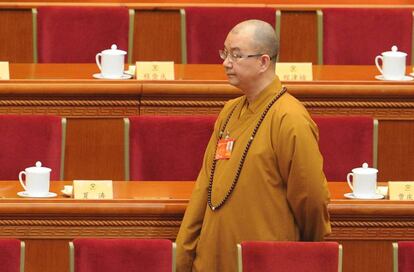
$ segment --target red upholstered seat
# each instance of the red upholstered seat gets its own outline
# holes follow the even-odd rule
[[[335,242],[284,242],[262,241],[250,241],[248,242],[243,242],[238,246],[239,252],[239,267],[243,268],[238,271],[249,272],[338,272],[342,265],[342,250],[340,245]]]
[[[6,115],[0,115],[0,163],[1,167],[0,174],[0,180],[17,180],[19,172],[28,167],[35,166],[36,161],[41,161],[43,166],[48,167],[52,169],[51,176],[51,180],[60,180],[61,155],[62,135],[62,121],[61,117],[55,116],[50,116]]]
[[[245,20],[252,19],[259,19],[267,22],[274,26],[276,21],[276,10],[272,8],[248,8],[236,7],[226,8],[222,7],[212,8],[195,7],[185,9],[185,25],[186,43],[181,46],[186,46],[187,58],[187,63],[198,63],[217,64],[222,62],[219,56],[218,50],[223,49],[223,45],[228,32],[237,24]]]
[[[123,7],[39,7],[37,17],[37,37],[38,63],[94,63],[96,54],[106,49],[110,49],[112,44],[116,44],[119,48],[128,52],[129,13],[127,8]]]
[[[129,118],[130,126],[129,132],[130,180],[195,180],[201,167],[203,156],[209,140],[214,129],[214,122],[218,116],[138,116]]]
[[[21,258],[23,258],[24,254],[25,253],[21,254],[21,243],[22,242],[17,239],[0,239],[0,271],[5,272],[20,272]]]
[[[390,51],[393,45],[397,45],[399,50],[407,53],[407,64],[411,64],[412,36],[412,30],[413,18],[412,9],[374,8],[341,8],[335,9],[323,9],[323,64],[342,65],[373,65],[375,56],[379,55],[385,51]]]
[[[374,135],[374,121],[372,117],[364,116],[320,116],[314,115],[312,117],[319,129],[319,145],[324,161],[324,171],[326,176],[329,181],[345,181],[348,173],[354,168],[361,167],[364,162],[367,162],[370,167],[375,166],[373,165]]]
[[[414,241],[401,241],[397,243],[392,244],[394,245],[394,272],[410,272],[414,271]]]
[[[74,271],[79,272],[130,272],[135,271],[158,272],[169,272],[173,270],[173,245],[170,240],[162,239],[100,239],[84,238],[73,240],[74,256],[74,260],[70,261],[74,263]]]

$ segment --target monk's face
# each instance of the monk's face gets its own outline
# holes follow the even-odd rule
[[[224,44],[224,51],[227,55],[223,62],[223,65],[230,84],[237,87],[243,91],[249,90],[256,80],[259,75],[260,64],[260,56],[255,56],[259,53],[252,42],[252,31],[248,29],[244,29],[236,32],[232,31],[228,34]]]

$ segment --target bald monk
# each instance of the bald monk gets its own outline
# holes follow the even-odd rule
[[[252,240],[283,241],[320,241],[331,231],[327,209],[329,194],[323,168],[323,161],[318,145],[318,129],[305,108],[300,102],[287,92],[275,74],[275,67],[279,44],[273,27],[265,22],[257,20],[249,20],[236,25],[229,33],[224,43],[224,49],[219,52],[230,84],[240,89],[245,95],[227,102],[216,121],[214,132],[206,150],[201,171],[198,177],[177,238],[177,272],[202,271],[233,272],[237,271],[237,243]]]

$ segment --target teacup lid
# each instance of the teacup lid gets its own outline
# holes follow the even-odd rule
[[[102,54],[111,55],[126,55],[127,53],[126,51],[117,49],[117,45],[115,44],[114,43],[111,47],[111,49],[104,50],[103,49]]]
[[[352,169],[353,174],[354,173],[361,174],[373,174],[378,172],[378,169],[374,168],[370,168],[368,167],[368,163],[363,163],[362,167],[358,168],[357,168]]]
[[[399,51],[398,52],[398,47],[394,45],[393,47],[392,45],[391,51],[387,51],[382,53],[383,56],[396,57],[403,57],[407,56],[407,53]]]
[[[37,173],[42,173],[51,172],[51,169],[46,167],[42,167],[42,163],[39,161],[37,161],[35,165],[37,166],[33,167],[29,167],[25,169],[26,172]]]

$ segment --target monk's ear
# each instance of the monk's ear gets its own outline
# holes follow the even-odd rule
[[[260,66],[262,71],[266,71],[269,67],[271,64],[271,60],[269,55],[265,54],[263,54],[260,58],[260,63],[261,61]]]

